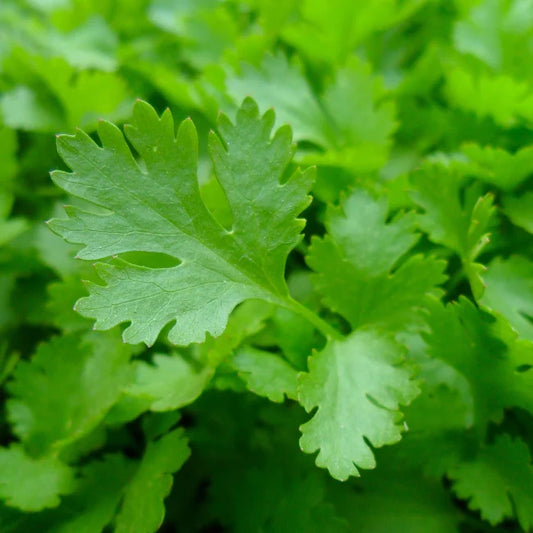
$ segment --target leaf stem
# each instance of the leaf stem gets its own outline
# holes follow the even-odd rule
[[[337,340],[341,340],[344,338],[342,334],[314,312],[299,302],[290,297],[283,302],[287,308],[302,316],[315,326],[325,337]]]

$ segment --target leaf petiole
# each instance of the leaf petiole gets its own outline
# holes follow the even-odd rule
[[[343,335],[314,312],[299,302],[290,297],[283,302],[286,308],[300,315],[305,318],[317,328],[325,337],[338,340],[343,340]]]

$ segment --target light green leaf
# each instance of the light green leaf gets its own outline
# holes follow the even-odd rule
[[[344,67],[337,70],[333,79],[327,84],[321,99],[326,116],[330,118],[330,126],[329,141],[327,145],[328,151],[323,153],[306,157],[303,161],[326,165],[338,165],[359,172],[369,172],[383,167],[387,160],[392,135],[396,128],[394,103],[386,100],[387,92],[384,87],[382,79],[372,74],[370,65],[354,58],[350,58]]]
[[[247,388],[256,394],[267,397],[271,402],[283,402],[285,396],[291,399],[297,399],[297,371],[285,360],[280,355],[248,346],[244,346],[239,349],[230,360],[230,364],[238,371],[241,378],[245,381]]]
[[[181,40],[180,46],[183,50],[183,56],[185,60],[200,68],[219,62],[224,51],[236,42],[238,35],[238,26],[237,22],[225,5],[217,0],[184,0],[177,2],[170,0],[152,0],[149,4],[148,15],[150,20],[158,27],[169,33],[179,36]]]
[[[104,147],[98,146],[82,132],[59,138],[59,151],[74,173],[54,172],[54,181],[67,191],[107,210],[98,213],[68,208],[69,220],[54,220],[50,226],[68,241],[86,245],[78,255],[85,259],[96,259],[131,251],[164,254],[180,265],[156,268],[132,264],[119,258],[99,265],[98,270],[106,285],[89,284],[90,297],[78,301],[77,308],[83,315],[97,319],[96,328],[107,329],[126,320],[132,322],[123,335],[127,342],[152,344],[163,327],[171,321],[177,321],[167,336],[171,342],[184,345],[203,341],[206,332],[218,337],[225,328],[230,311],[240,302],[253,298],[279,303],[288,302],[284,273],[287,254],[299,242],[303,221],[295,218],[310,201],[306,194],[312,183],[312,174],[297,172],[281,185],[280,179],[292,155],[290,128],[281,128],[270,138],[274,115],[271,110],[260,119],[256,104],[248,98],[238,112],[236,126],[223,116],[219,122],[220,139],[213,132],[209,143],[217,177],[226,193],[234,221],[231,231],[224,229],[213,219],[200,198],[196,174],[197,140],[195,128],[189,119],[182,123],[175,139],[172,115],[167,110],[160,119],[148,104],[139,101],[134,108],[134,124],[126,129],[128,138],[143,160],[142,167],[135,161],[123,136],[114,125],[101,122],[98,131]]]
[[[478,59],[496,72],[504,70],[519,75],[527,74],[528,61],[522,51],[530,45],[533,35],[533,19],[529,0],[483,0],[470,3],[472,7],[465,17],[455,23],[453,37],[455,48],[464,54],[468,54]]]
[[[240,73],[226,75],[227,92],[237,102],[249,94],[253,95],[262,109],[275,107],[279,123],[289,122],[294,131],[295,139],[309,141],[328,150],[324,152],[308,151],[296,155],[307,164],[318,164],[340,166],[363,172],[375,170],[384,165],[388,152],[390,137],[396,127],[394,105],[383,101],[386,94],[381,79],[373,75],[368,64],[353,58],[342,68],[338,69],[332,79],[327,80],[323,93],[319,96],[315,95],[303,73],[300,63],[296,60],[289,62],[283,54],[272,55],[266,54],[260,68],[244,64]],[[279,79],[285,80],[280,90]]]
[[[353,2],[349,0],[336,0],[326,3],[321,0],[306,0],[300,3],[301,18],[294,23],[283,29],[282,36],[311,60],[317,62],[322,61],[334,64],[342,64],[358,45],[375,32],[382,30],[399,22],[410,15],[424,4],[424,0],[409,0],[405,2],[399,2],[395,0],[372,0],[364,2]]]
[[[229,356],[245,339],[258,333],[265,327],[265,322],[273,313],[275,309],[271,304],[258,300],[249,300],[238,306],[229,317],[228,324],[224,332],[218,337],[208,337],[205,342],[199,348],[211,366],[216,367]]]
[[[527,146],[514,153],[511,153],[499,147],[486,146],[482,147],[476,144],[470,143],[462,146],[461,150],[469,159],[473,166],[476,176],[482,180],[505,191],[509,191],[514,189],[530,176],[533,172],[533,146]]]
[[[496,258],[491,262],[485,275],[485,280],[487,285],[484,296],[479,302],[490,309],[498,312],[505,316],[521,337],[533,341],[533,324],[531,320],[533,316],[533,262],[519,256],[513,256],[507,259]]]
[[[501,68],[503,61],[503,53],[501,39],[499,33],[500,25],[502,21],[502,15],[500,11],[500,5],[503,3],[498,0],[490,0],[478,3],[469,14],[467,19],[458,21],[455,25],[454,30],[454,43],[456,48],[463,53],[468,53],[473,55],[486,63],[495,69]]]
[[[484,283],[481,276],[486,267],[474,261],[489,241],[488,227],[495,209],[493,203],[493,195],[489,193],[481,197],[476,185],[465,188],[464,168],[460,165],[456,166],[452,163],[447,165],[439,162],[427,162],[424,166],[412,175],[411,180],[415,188],[411,193],[413,200],[425,210],[419,218],[420,227],[428,233],[431,240],[449,248],[458,254],[462,261],[464,270],[476,298],[481,297],[484,289]],[[460,196],[464,190],[464,199]]]
[[[140,361],[136,363],[136,379],[126,390],[127,394],[133,397],[147,400],[151,402],[150,409],[154,411],[163,411],[177,409],[191,403],[201,394],[214,373],[214,368],[203,364],[199,361],[189,360],[179,354],[168,355],[156,354],[153,357],[153,365]]]
[[[21,218],[16,218],[12,218],[6,221],[0,219],[0,247],[5,245],[17,237],[29,228],[28,220]]]
[[[118,38],[102,17],[92,17],[68,33],[50,32],[46,35],[46,39],[42,39],[42,45],[50,49],[50,55],[63,57],[69,64],[78,69],[96,69],[102,71],[111,71],[116,70],[118,64],[116,56],[118,45]]]
[[[528,191],[520,196],[515,196],[507,195],[504,199],[504,204],[503,209],[505,213],[514,224],[533,234],[533,191]]]
[[[12,507],[16,507],[24,511],[33,512],[49,507],[57,507],[60,502],[60,496],[70,493],[75,489],[74,476],[72,469],[54,457],[45,457],[38,459],[34,459],[25,454],[20,445],[11,445],[10,448],[0,448],[0,497],[5,500],[6,504]]]
[[[24,130],[48,131],[59,130],[62,126],[62,121],[56,109],[48,103],[32,89],[26,86],[20,85],[2,94],[0,101],[0,111],[4,122],[12,128]]]
[[[444,281],[444,262],[418,255],[412,256],[394,270],[393,269],[420,237],[414,232],[415,218],[413,213],[399,215],[387,223],[388,210],[387,201],[384,197],[376,200],[365,190],[354,190],[338,208],[329,208],[326,219],[327,234],[324,239],[313,239],[307,262],[316,273],[313,278],[316,289],[322,296],[325,305],[344,316],[354,328],[370,324],[378,325],[393,329],[400,329],[416,320],[416,310],[423,306],[426,295],[436,290],[436,286]]]
[[[275,55],[267,54],[263,59],[260,69],[248,64],[243,64],[239,73],[228,74],[226,80],[227,89],[235,102],[239,102],[248,95],[253,95],[261,109],[265,110],[272,106],[276,111],[277,125],[288,123],[291,127],[296,140],[306,140],[322,146],[328,145],[328,122],[302,71],[301,63],[296,59],[290,63],[282,53]],[[283,84],[279,85],[279,80],[283,80]],[[277,90],[272,89],[277,86]]]
[[[131,347],[123,345],[117,335],[96,335],[91,333],[80,340],[77,335],[58,337],[40,346],[31,361],[20,361],[7,388],[12,397],[7,402],[7,413],[15,432],[30,449],[42,452],[58,450],[89,433],[104,417],[131,378],[128,360],[132,352]]]
[[[125,82],[117,73],[83,70],[79,73],[62,58],[56,57],[51,59],[31,54],[23,49],[17,49],[4,64],[5,70],[11,74],[15,80],[21,80],[13,88],[5,92],[0,99],[0,113],[4,118],[4,122],[11,127],[34,131],[55,132],[62,129],[73,129],[78,126],[93,130],[100,118],[115,119],[119,120],[125,117],[125,103],[129,96]]]
[[[359,475],[359,468],[370,469],[375,467],[374,455],[367,441],[375,448],[400,441],[402,430],[400,404],[406,405],[417,396],[419,390],[412,378],[412,370],[405,364],[402,349],[394,342],[384,335],[372,330],[359,330],[342,341],[332,341],[320,352],[309,359],[309,373],[302,373],[299,377],[299,401],[308,412],[318,406],[317,412],[310,421],[301,426],[302,436],[300,440],[301,449],[309,454],[319,450],[316,461],[317,465],[327,469],[334,478],[344,480],[353,475]]]
[[[169,493],[172,485],[172,474],[179,470],[191,453],[182,430],[174,430],[157,441],[149,443],[139,467],[125,490],[123,501],[115,522],[115,533],[152,533],[158,530],[163,521],[165,513],[164,500]]]
[[[527,83],[504,74],[498,75],[481,74],[477,75],[467,68],[454,67],[447,72],[446,79],[446,93],[451,104],[462,110],[475,113],[479,118],[490,117],[499,125],[505,128],[511,128],[524,120],[530,123],[533,121],[533,96],[531,92],[531,86]]]

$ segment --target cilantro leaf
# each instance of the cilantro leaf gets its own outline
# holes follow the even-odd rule
[[[229,362],[239,373],[240,377],[244,380],[249,390],[274,402],[283,402],[285,394],[288,398],[297,399],[297,372],[288,362],[278,355],[273,353],[247,346],[242,346],[231,358]]]
[[[419,390],[412,378],[412,371],[404,362],[402,349],[394,342],[385,336],[373,330],[359,330],[342,341],[332,341],[320,352],[312,356],[309,361],[309,372],[299,375],[299,401],[308,412],[318,406],[317,412],[310,421],[301,426],[302,435],[300,442],[302,450],[309,453],[319,450],[316,462],[318,466],[326,468],[335,479],[344,480],[353,475],[359,475],[359,468],[370,469],[375,467],[375,459],[368,442],[375,448],[400,441],[402,430],[400,404],[406,405],[417,396]]]
[[[239,102],[249,94],[253,95],[261,109],[272,107],[276,110],[277,124],[290,123],[295,140],[306,140],[321,146],[328,144],[328,122],[302,71],[302,66],[298,60],[289,61],[284,54],[279,53],[275,55],[266,54],[262,61],[260,69],[246,63],[242,64],[239,73],[228,73],[226,80],[227,91],[235,102]],[[282,86],[277,85],[280,79],[284,80]],[[299,96],[298,100],[293,99],[295,94]]]
[[[327,81],[321,94],[316,96],[302,71],[302,65],[296,60],[289,62],[283,54],[273,55],[266,54],[260,68],[244,64],[238,74],[229,73],[226,77],[227,91],[234,101],[239,101],[247,95],[252,94],[262,109],[274,106],[279,122],[287,122],[293,127],[295,140],[305,140],[327,149],[326,151],[307,150],[296,156],[306,163],[339,166],[362,172],[376,170],[386,162],[391,136],[396,127],[394,104],[383,100],[386,94],[381,79],[373,74],[369,64],[352,58]],[[280,89],[278,79],[284,79]],[[293,99],[296,93],[299,99]]]
[[[15,432],[32,451],[43,453],[59,450],[90,432],[104,417],[130,379],[128,360],[131,354],[131,348],[123,345],[115,335],[103,335],[87,334],[82,342],[75,336],[58,337],[45,344],[41,345],[31,361],[22,361],[17,365],[12,380],[8,385],[8,390],[12,397],[7,402],[7,412]]]
[[[528,178],[533,172],[533,146],[527,146],[519,150],[515,153],[511,153],[499,147],[481,146],[471,143],[463,145],[461,150],[469,159],[474,168],[477,177],[505,191],[510,191],[514,189]]]
[[[79,73],[64,60],[58,57],[48,58],[31,54],[21,49],[16,49],[3,66],[6,71],[12,73],[14,80],[21,80],[9,90],[5,91],[0,100],[0,111],[6,124],[11,127],[25,130],[54,132],[65,128],[70,130],[79,125],[89,129],[94,129],[98,118],[104,116],[111,119],[124,119],[125,103],[129,95],[126,83],[117,73],[88,70],[84,70]]]
[[[329,208],[326,217],[327,234],[324,239],[313,239],[307,262],[316,273],[313,278],[316,289],[322,296],[325,305],[344,316],[354,328],[367,324],[378,325],[398,330],[414,321],[416,309],[423,305],[426,294],[436,290],[435,286],[444,281],[444,262],[418,255],[412,256],[395,269],[397,264],[419,238],[414,231],[415,219],[413,213],[399,215],[387,223],[388,206],[385,198],[375,199],[365,190],[354,190],[338,208]]]
[[[49,507],[56,507],[60,502],[60,496],[70,493],[75,489],[74,476],[73,470],[55,457],[44,457],[35,459],[27,455],[19,445],[14,444],[7,448],[0,448],[0,495],[5,501],[7,505],[26,511],[34,512]]]
[[[301,17],[292,24],[286,26],[282,32],[282,36],[309,58],[314,61],[322,61],[334,64],[342,64],[349,55],[358,45],[372,34],[398,23],[404,18],[416,11],[422,2],[418,0],[409,0],[405,2],[388,1],[384,3],[378,0],[371,0],[365,3],[353,2],[346,0],[334,0],[330,3],[325,3],[320,0],[307,0],[301,3]]]
[[[516,341],[516,335],[505,320],[476,307],[472,302],[463,297],[456,303],[452,303],[445,306],[435,301],[428,317],[429,332],[424,335],[431,356],[442,360],[458,371],[468,381],[474,402],[475,423],[480,433],[484,434],[488,422],[501,420],[504,408],[511,407],[520,407],[533,413],[533,372],[529,371],[533,360],[533,345],[526,341]]]
[[[528,191],[520,196],[508,195],[504,198],[504,212],[515,225],[520,227],[533,234],[533,192]]]
[[[181,430],[174,430],[164,436],[157,441],[149,443],[140,465],[126,488],[120,511],[116,517],[114,532],[119,533],[128,533],[134,531],[138,533],[152,533],[158,529],[163,521],[165,510],[163,501],[170,491],[172,484],[172,474],[179,470],[190,455],[190,450]]]
[[[480,302],[488,308],[502,313],[521,336],[533,341],[533,325],[531,321],[533,314],[533,262],[519,256],[513,256],[505,260],[498,258],[491,262],[485,277],[487,287],[484,295]]]
[[[533,469],[529,447],[522,441],[504,434],[497,437],[494,443],[482,448],[476,457],[471,460],[459,464],[449,471],[449,476],[453,481],[453,489],[460,498],[468,499],[468,504],[471,509],[480,510],[483,517],[493,525],[497,524],[506,518],[511,518],[516,513],[519,522],[524,531],[529,531],[533,523]]]
[[[118,454],[111,454],[106,456],[101,460],[93,461],[80,469],[75,492],[64,497],[59,507],[38,514],[18,516],[17,527],[8,530],[22,533],[26,531],[48,531],[55,533],[90,533],[101,532],[112,520],[122,497],[122,492],[134,472],[134,462]]]
[[[428,233],[431,240],[449,248],[458,254],[462,261],[464,270],[476,298],[481,297],[484,289],[484,283],[481,276],[486,268],[475,260],[489,241],[488,226],[495,209],[493,205],[493,195],[489,193],[481,197],[475,184],[465,188],[465,178],[461,168],[437,162],[429,162],[411,176],[411,181],[415,188],[411,194],[414,201],[425,210],[419,218],[420,227]],[[461,193],[464,189],[464,200],[461,199]]]
[[[447,72],[447,79],[446,92],[451,103],[461,109],[475,113],[479,118],[490,117],[499,125],[505,128],[511,128],[524,121],[531,123],[533,119],[533,98],[530,85],[505,74],[495,75],[483,74],[475,75],[472,71],[465,68],[456,67]]]
[[[68,192],[105,209],[105,213],[68,208],[69,220],[52,220],[51,228],[69,241],[86,245],[79,255],[83,259],[99,259],[126,252],[154,252],[170,256],[181,262],[177,267],[152,268],[129,263],[120,257],[98,266],[98,273],[108,285],[88,284],[91,295],[76,304],[80,313],[96,319],[97,329],[107,329],[126,320],[132,324],[123,332],[126,342],[153,344],[161,329],[169,322],[177,321],[167,336],[172,343],[185,345],[203,340],[207,331],[215,337],[222,332],[232,309],[245,299],[258,298],[277,303],[286,302],[288,297],[284,276],[285,261],[290,250],[297,244],[304,221],[295,218],[309,202],[307,194],[312,182],[312,173],[296,171],[286,182],[279,182],[292,154],[290,128],[282,127],[270,138],[274,115],[270,110],[260,119],[255,103],[247,98],[237,114],[236,126],[222,115],[219,122],[220,140],[213,132],[209,144],[217,177],[226,194],[233,213],[233,226],[229,232],[214,220],[200,198],[196,174],[197,156],[197,136],[192,122],[188,119],[181,124],[176,138],[171,114],[167,110],[160,119],[148,104],[138,101],[134,110],[134,123],[126,129],[127,137],[144,161],[143,167],[136,162],[120,131],[110,123],[101,122],[98,130],[103,146],[99,148],[84,132],[58,138],[58,149],[74,173],[54,172],[53,180]]]
[[[151,402],[151,411],[162,411],[180,408],[194,401],[203,391],[213,374],[213,368],[198,361],[189,361],[179,354],[168,355],[157,354],[153,356],[153,366],[142,361],[136,363],[136,379],[126,390],[127,394],[135,398],[145,399]]]
[[[104,456],[103,460],[93,461],[81,469],[79,483],[76,493],[65,498],[61,506],[57,511],[60,516],[54,522],[61,524],[57,532],[66,533],[70,531],[75,531],[81,533],[91,533],[102,530],[105,526],[111,522],[122,497],[122,490],[134,473],[133,462],[118,454]]]

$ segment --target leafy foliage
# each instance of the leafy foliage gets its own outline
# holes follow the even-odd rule
[[[285,1],[263,0],[4,0],[0,6],[0,361],[0,530],[5,533],[188,532],[434,532],[529,531],[533,526],[531,450],[533,446],[533,188],[533,11],[530,0]]]

